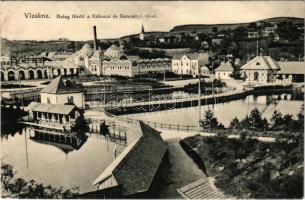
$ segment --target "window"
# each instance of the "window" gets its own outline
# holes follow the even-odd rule
[[[67,97],[67,103],[74,103],[73,98],[73,96],[69,96],[71,97]]]
[[[47,103],[50,104],[51,103],[50,98],[51,97],[47,97]]]

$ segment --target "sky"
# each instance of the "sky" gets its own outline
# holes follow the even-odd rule
[[[2,6],[0,16],[1,37],[11,40],[47,40],[63,38],[67,38],[71,40],[92,40],[92,26],[97,25],[97,35],[99,39],[112,38],[116,38],[127,35],[140,33],[142,23],[146,31],[168,31],[177,25],[190,24],[241,23],[254,21],[267,18],[285,16],[305,18],[305,5],[303,1],[202,1],[168,1],[164,2],[158,1],[136,1],[131,2],[125,1],[86,1],[77,1],[73,2],[69,1],[62,2],[56,1],[35,1],[31,2],[5,1],[0,2]],[[109,14],[112,18],[104,19],[71,19],[72,14],[84,14],[85,16],[95,14],[105,15]],[[142,15],[143,18],[130,19],[114,18],[112,16],[122,14],[133,14]],[[46,19],[26,18],[24,13],[41,14],[47,14],[52,18]],[[70,20],[56,18],[56,14],[65,15],[70,15]],[[155,15],[158,18],[144,18],[145,14]]]

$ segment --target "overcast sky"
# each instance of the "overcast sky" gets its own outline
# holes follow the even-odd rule
[[[233,2],[223,1],[204,2],[197,1],[193,2],[173,1],[161,2],[157,1],[127,2],[97,2],[93,1],[85,2],[60,2],[56,1],[50,2],[0,2],[2,4],[0,25],[1,31],[1,36],[11,40],[15,39],[32,40],[46,40],[62,38],[67,38],[71,40],[92,40],[92,26],[97,25],[97,34],[99,39],[108,38],[115,38],[140,32],[141,25],[143,22],[146,31],[168,31],[176,25],[189,24],[239,23],[240,22],[248,22],[266,18],[285,16],[298,17],[305,18],[305,7],[303,1],[251,1],[245,2],[231,1]],[[72,19],[68,20],[64,19],[56,19],[56,14],[64,14],[68,15],[77,14],[83,14],[87,15],[96,14],[118,14],[157,14],[157,19]],[[26,19],[25,13],[32,13],[49,14],[52,19]]]

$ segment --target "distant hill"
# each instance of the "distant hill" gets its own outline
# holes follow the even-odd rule
[[[217,26],[218,30],[229,29],[234,29],[241,26],[247,27],[250,23],[254,23],[252,22],[247,22],[249,23],[244,23],[224,24],[195,24],[181,25],[173,27],[170,31],[171,32],[187,32],[191,31],[204,32],[212,32],[212,29]],[[276,18],[272,18],[261,20],[255,21],[253,22],[259,23],[269,23],[271,24],[280,23],[284,21],[291,22],[294,24],[304,23],[304,19],[300,18],[290,17],[280,17]]]

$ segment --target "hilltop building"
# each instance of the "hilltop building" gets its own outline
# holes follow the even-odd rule
[[[232,78],[231,76],[234,70],[233,66],[232,66],[231,62],[222,62],[220,66],[216,69],[215,70],[215,75],[217,79],[225,80],[229,79],[233,79]]]
[[[145,38],[145,33],[143,24],[142,23],[141,31],[139,35],[139,39],[143,41]]]
[[[199,67],[205,66],[205,65],[209,63],[209,54],[207,53],[191,53],[193,54],[189,54],[175,55],[172,59],[172,71],[177,74],[182,75],[192,75],[193,77],[198,76],[199,71]]]

